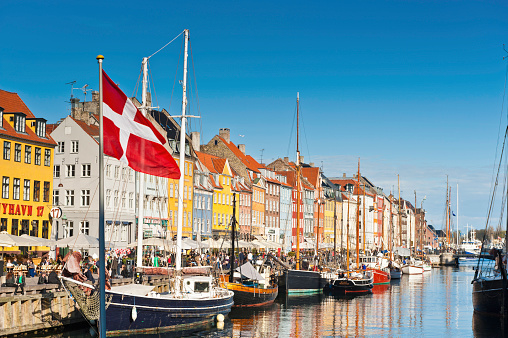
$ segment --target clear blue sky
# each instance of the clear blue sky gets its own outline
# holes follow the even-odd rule
[[[306,162],[323,163],[326,176],[351,175],[355,170],[358,156],[362,161],[362,173],[387,192],[397,187],[397,173],[401,176],[402,197],[414,202],[414,189],[420,204],[424,194],[428,220],[439,229],[443,221],[447,174],[453,187],[453,202],[455,211],[456,187],[459,183],[459,225],[464,229],[467,222],[481,229],[484,225],[501,113],[506,66],[502,44],[508,42],[508,3],[504,1],[333,1],[325,2],[303,1],[190,1],[184,2],[152,1],[80,2],[58,1],[19,1],[3,0],[0,4],[0,35],[2,39],[0,58],[0,88],[18,93],[36,115],[53,123],[68,114],[70,89],[65,83],[75,80],[78,88],[88,83],[92,89],[98,90],[96,55],[103,53],[105,69],[128,95],[133,95],[138,78],[142,57],[150,55],[186,28],[190,30],[194,66],[191,70],[191,88],[196,82],[199,95],[192,89],[191,96],[192,114],[202,114],[202,123],[192,123],[193,130],[202,131],[202,141],[207,142],[222,127],[230,127],[233,142],[246,144],[247,152],[259,159],[263,148],[263,162],[282,156],[294,157],[294,127],[291,135],[296,93],[300,92],[303,125],[301,147]],[[177,115],[181,102],[181,89],[177,83],[171,97],[182,40],[178,40],[150,60],[158,105]],[[73,91],[82,100],[83,92]]]

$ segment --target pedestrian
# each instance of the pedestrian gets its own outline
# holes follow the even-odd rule
[[[30,277],[35,277],[35,266],[32,260],[30,258],[28,261],[28,270]]]
[[[15,290],[14,294],[17,294],[19,288],[21,293],[23,296],[25,293],[24,289],[25,285],[25,275],[24,277],[25,272],[23,271],[19,271],[15,279]]]

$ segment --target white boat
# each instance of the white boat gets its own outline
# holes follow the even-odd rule
[[[424,271],[423,267],[414,265],[406,265],[402,267],[402,270],[403,274],[411,275],[422,274]]]

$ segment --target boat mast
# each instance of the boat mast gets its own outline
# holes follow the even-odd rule
[[[296,168],[296,176],[297,194],[296,219],[296,270],[299,270],[300,266],[300,256],[299,252],[300,244],[300,163],[299,140],[299,91],[297,94],[297,139],[296,137],[297,145]]]
[[[186,95],[187,73],[188,44],[189,38],[189,29],[184,29],[184,62],[182,87],[183,91],[182,102],[181,128],[180,133],[179,162],[181,177],[179,181],[178,208],[178,223],[177,230],[176,253],[176,257],[175,266],[177,279],[175,284],[177,293],[180,293],[180,283],[181,277],[179,273],[181,269],[182,256],[181,258],[182,245],[183,210],[184,173],[185,161],[186,122],[187,118],[185,115],[186,111],[187,99]]]
[[[365,256],[366,252],[366,246],[365,248],[366,242],[366,223],[365,204],[366,193],[365,190],[366,190],[366,186],[364,183],[363,192],[363,221],[362,225],[363,233],[363,253]]]
[[[358,161],[357,186],[357,202],[356,223],[356,261],[357,269],[359,269],[359,245],[360,247],[359,238],[360,237],[359,230],[359,214],[360,208],[359,210],[360,204],[360,197],[359,193],[360,185],[360,158]]]
[[[398,218],[399,236],[399,246],[402,247],[402,226],[401,219],[402,207],[400,195],[400,178],[398,173],[398,195]]]
[[[349,234],[350,223],[349,222],[350,216],[349,218],[350,212],[350,205],[351,193],[349,193],[348,196],[348,200],[347,217],[347,221],[346,240],[346,244],[347,248],[346,252],[347,258],[346,264],[347,274],[349,277],[350,268],[349,270],[350,265],[349,261],[350,257]]]
[[[234,282],[234,274],[235,252],[235,238],[236,218],[235,219],[236,211],[236,195],[237,194],[233,193],[233,213],[231,221],[231,243],[232,241],[231,250],[232,250],[230,258],[230,275],[229,282],[232,283]],[[241,262],[238,263],[241,264]]]
[[[447,179],[446,198],[446,239],[447,247],[449,247],[449,208],[449,197],[448,192],[449,194],[448,183],[448,177],[447,175]]]
[[[393,253],[392,251],[393,247],[393,218],[392,205],[392,201],[393,195],[392,197],[392,192],[390,192],[390,221],[389,238],[389,248],[391,259],[393,259]]]
[[[142,267],[142,261],[143,247],[142,243],[143,239],[144,211],[144,188],[145,174],[141,172],[138,172],[139,189],[138,198],[138,213],[137,250],[137,258],[136,267]],[[148,58],[144,57],[142,61],[143,72],[142,85],[142,105],[140,108],[142,114],[146,117],[147,113],[147,82],[148,73],[147,68],[148,62]]]
[[[458,182],[457,184],[457,215],[456,213],[457,221],[457,226],[456,224],[457,231],[456,246],[456,250],[458,250],[459,246],[459,201],[458,186]]]
[[[337,217],[336,210],[337,198],[337,194],[336,189],[334,184],[333,194],[334,192],[333,204],[334,202],[334,265],[336,266],[337,247],[336,238],[337,240]]]

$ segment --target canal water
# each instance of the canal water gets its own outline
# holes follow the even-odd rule
[[[258,309],[233,309],[223,328],[211,327],[198,331],[173,334],[144,335],[136,337],[164,337],[175,336],[200,337],[381,337],[504,337],[506,324],[495,318],[484,317],[473,314],[471,295],[475,261],[461,262],[460,266],[435,268],[423,275],[403,275],[399,281],[393,281],[388,285],[374,286],[373,294],[353,297],[336,297],[323,295],[279,297],[273,305]],[[90,337],[86,330],[62,333],[60,337]]]

